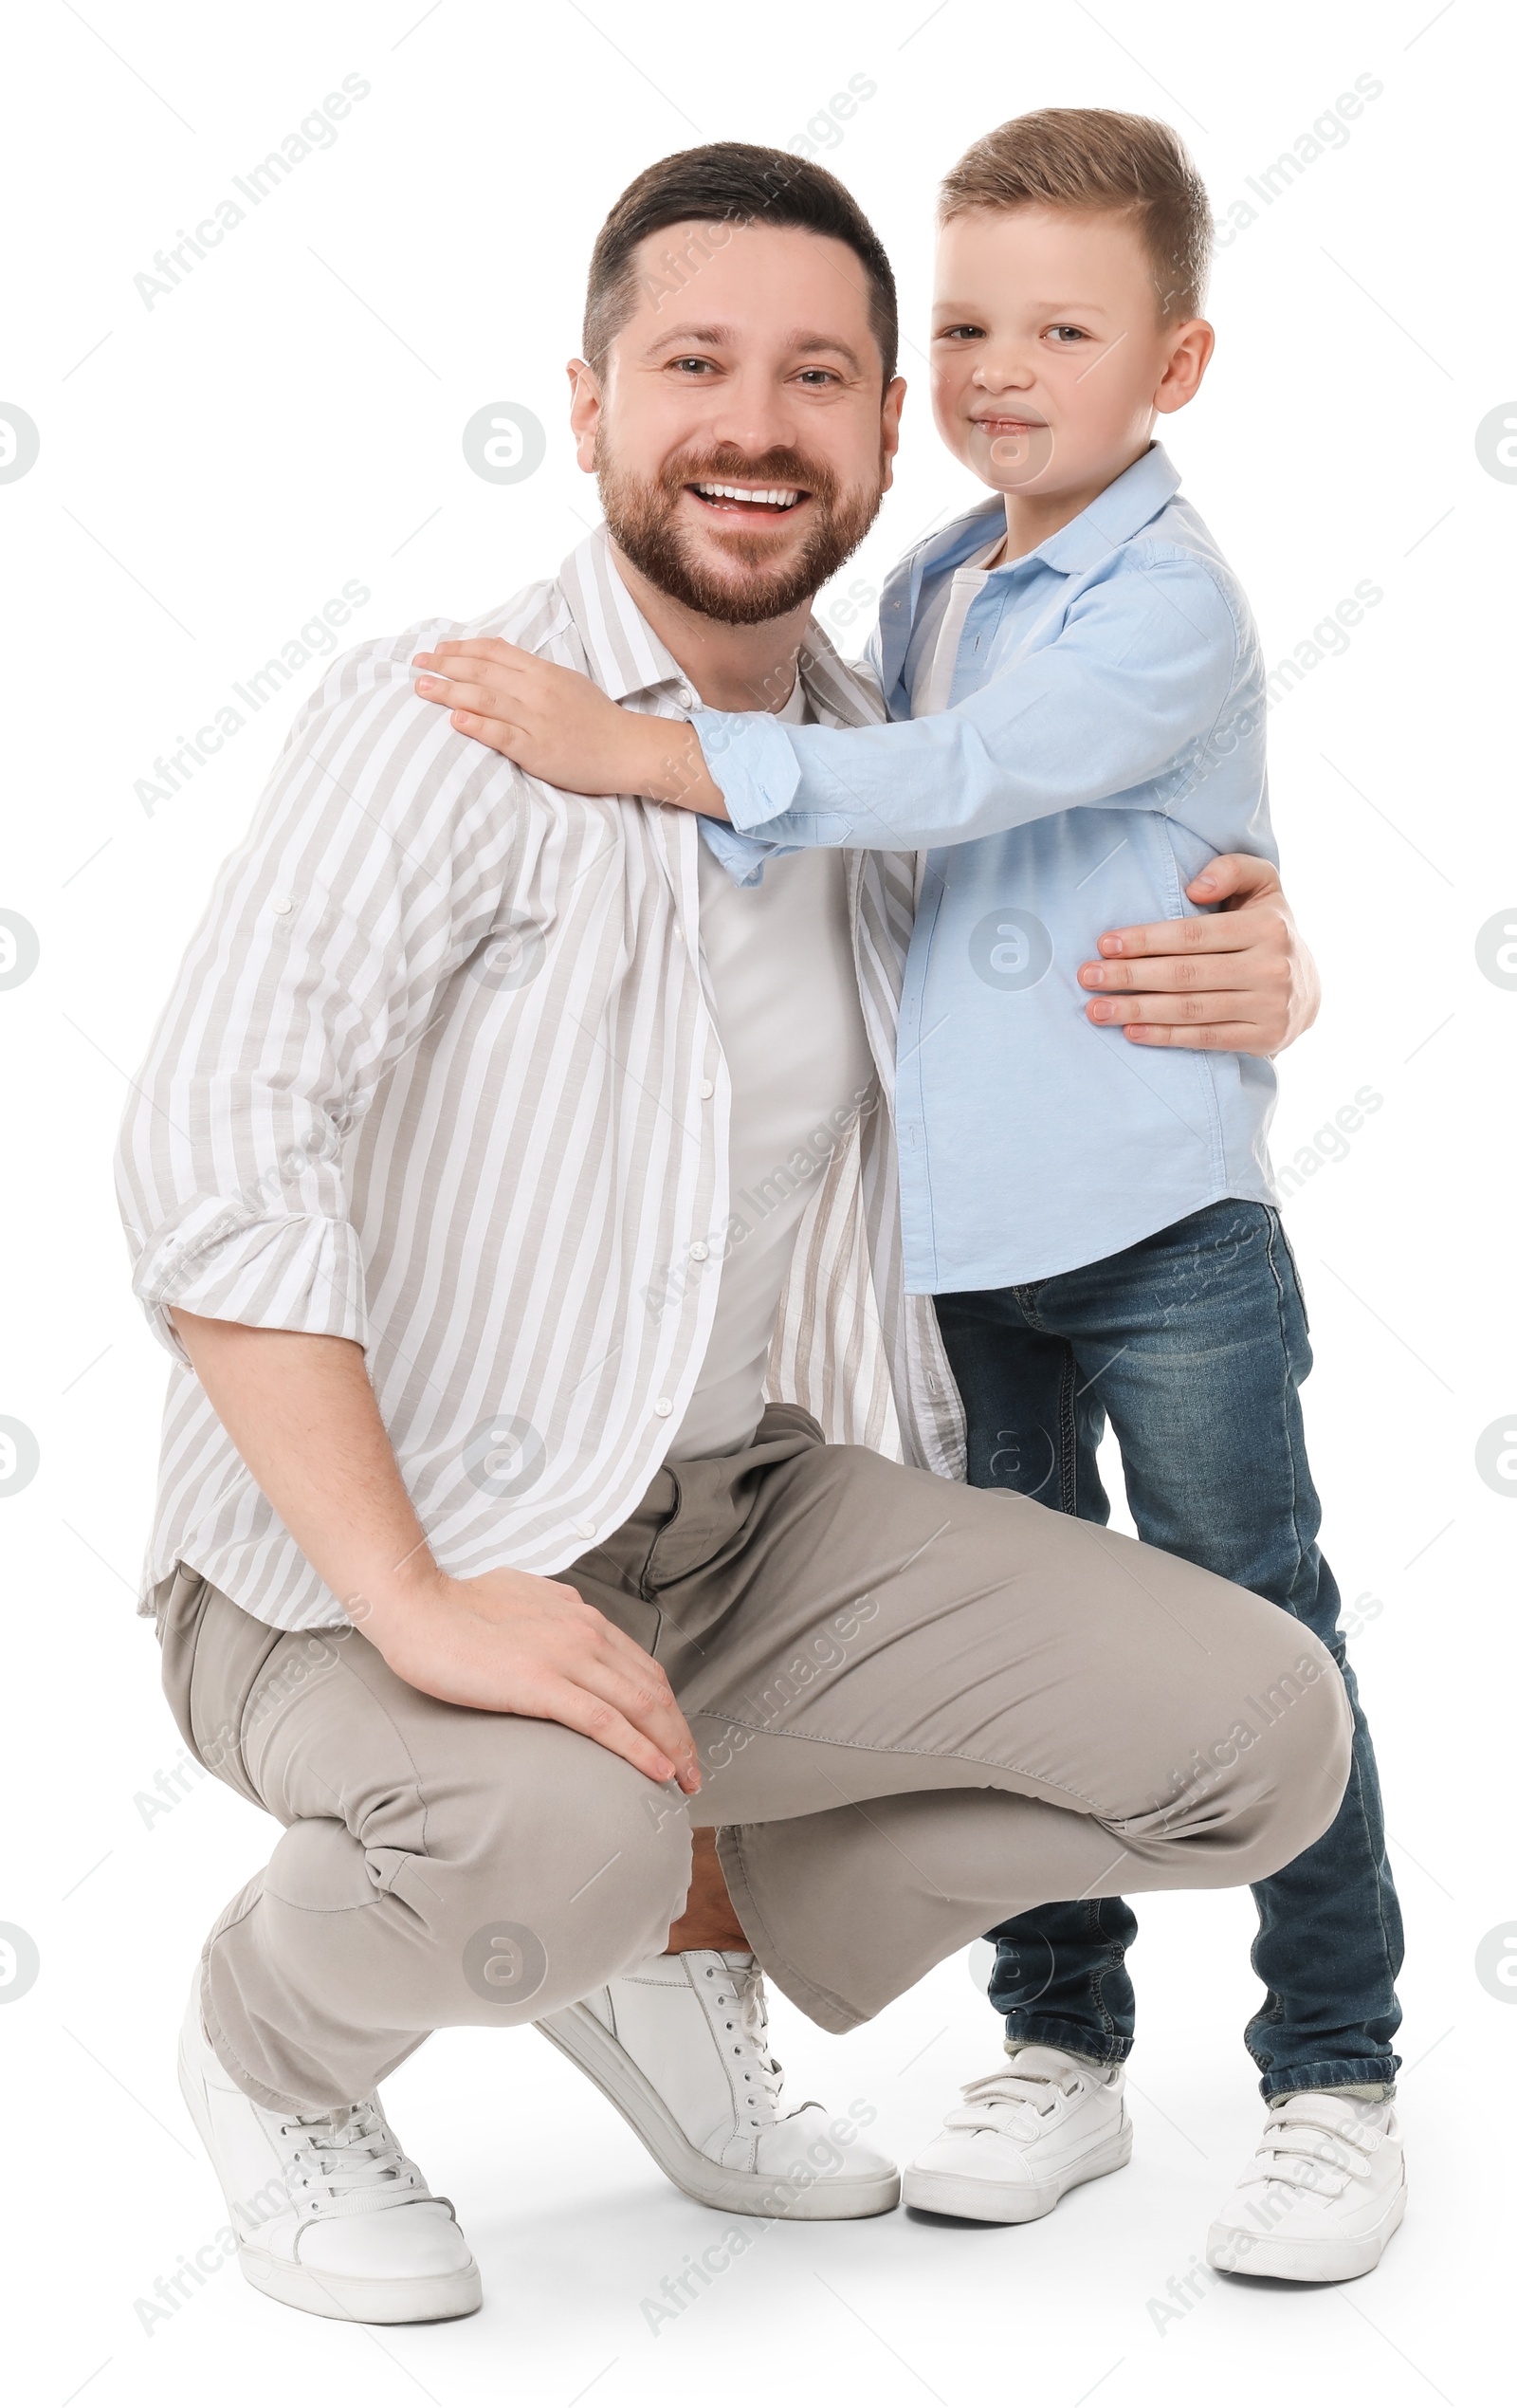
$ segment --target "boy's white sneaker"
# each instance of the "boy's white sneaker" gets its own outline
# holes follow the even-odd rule
[[[179,2043],[179,2084],[225,2195],[244,2275],[256,2288],[289,2306],[330,2318],[385,2324],[442,2320],[470,2313],[482,2305],[480,2275],[448,2201],[434,2197],[387,2124],[377,2097],[318,2115],[280,2114],[258,2105],[231,2082],[204,2034],[195,1979]]]
[[[762,1975],[749,1951],[695,1951],[657,1956],[539,2023],[537,2028],[579,2068],[621,2113],[667,2177],[687,2195],[713,2208],[768,2217],[811,2220],[869,2216],[894,2208],[901,2189],[895,2165],[856,2139],[856,2125],[810,2102],[792,2108],[784,2104],[782,2069],[770,2052]]]
[[[950,2112],[940,2134],[904,2172],[902,2197],[907,2207],[987,2222],[1018,2223],[1047,2215],[1068,2190],[1126,2165],[1132,2153],[1132,2128],[1124,2105],[1124,2077],[1122,2066],[1095,2067],[1052,2047],[1022,2043],[1009,2052],[1009,2064],[963,2087],[962,2105]]]
[[[1398,2125],[1390,2101],[1373,2103],[1325,2091],[1294,2093],[1271,2109],[1259,2146],[1210,2232],[1206,2258],[1215,2269],[1277,2279],[1317,2283],[1348,2280],[1372,2270],[1403,2218],[1407,2183]]]

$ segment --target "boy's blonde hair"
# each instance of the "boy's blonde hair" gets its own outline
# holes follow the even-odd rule
[[[1029,205],[1092,212],[1128,211],[1150,259],[1161,320],[1196,317],[1204,303],[1214,224],[1204,185],[1180,137],[1157,119],[1101,109],[1043,109],[1011,119],[975,142],[942,181],[939,201],[940,226],[972,210],[1003,211]]]

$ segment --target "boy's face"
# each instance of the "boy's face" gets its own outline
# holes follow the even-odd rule
[[[941,433],[955,454],[993,489],[1052,503],[1066,496],[1082,507],[1147,449],[1155,413],[1176,410],[1194,395],[1213,346],[1212,329],[1202,321],[1161,320],[1150,260],[1127,216],[1025,207],[1003,211],[971,211],[949,221],[941,233],[937,254],[932,345],[934,415]]]

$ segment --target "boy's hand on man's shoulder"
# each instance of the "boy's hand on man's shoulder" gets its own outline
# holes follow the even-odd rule
[[[1121,1026],[1125,1040],[1141,1044],[1273,1056],[1311,1026],[1321,1002],[1316,963],[1300,936],[1274,866],[1243,853],[1217,855],[1185,891],[1190,901],[1209,908],[1202,915],[1109,931],[1099,940],[1103,959],[1080,966],[1081,987],[1097,992],[1086,1008],[1089,1021]]]
[[[447,640],[412,658],[417,695],[448,710],[453,728],[507,757],[529,775],[560,790],[584,794],[641,796],[726,817],[721,792],[709,776],[693,729],[682,721],[634,713],[614,703],[588,676],[496,637]]]

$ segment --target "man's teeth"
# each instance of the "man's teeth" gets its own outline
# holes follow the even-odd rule
[[[798,489],[786,488],[747,488],[726,484],[698,483],[695,488],[704,499],[725,498],[743,503],[767,505],[778,507],[789,507],[799,499]]]

